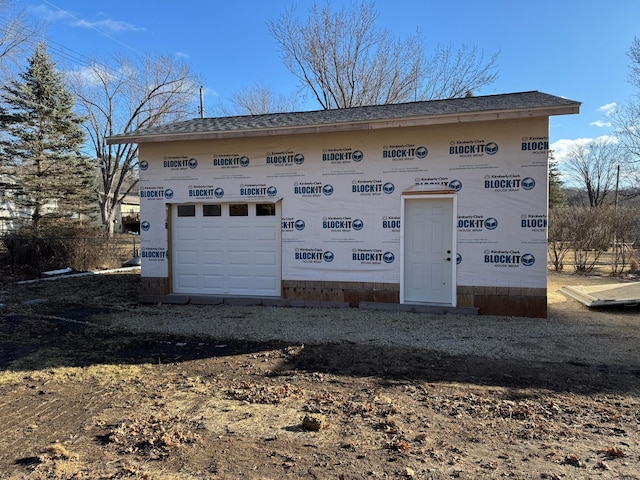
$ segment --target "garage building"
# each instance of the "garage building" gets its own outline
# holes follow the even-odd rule
[[[139,144],[142,278],[144,295],[176,295],[200,297],[241,297],[284,303],[297,300],[347,302],[355,308],[363,302],[477,309],[478,313],[546,317],[548,157],[550,115],[578,114],[581,103],[540,92],[528,92],[342,109],[217,118],[202,118],[111,136],[107,142]]]

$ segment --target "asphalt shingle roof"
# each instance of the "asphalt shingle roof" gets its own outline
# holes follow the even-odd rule
[[[373,122],[407,120],[418,118],[457,116],[496,112],[531,110],[572,108],[577,112],[581,103],[537,91],[515,93],[395,104],[355,107],[343,109],[323,110],[211,118],[200,118],[148,128],[109,137],[107,143],[138,143],[143,142],[177,140],[183,136],[191,138],[208,134],[223,134],[244,133],[247,137],[253,131],[297,129],[303,127],[324,127]]]

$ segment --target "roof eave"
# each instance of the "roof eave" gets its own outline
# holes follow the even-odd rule
[[[159,134],[132,134],[111,136],[106,138],[107,144],[135,144],[180,141],[209,140],[290,135],[329,133],[334,132],[357,131],[460,123],[540,117],[547,117],[555,115],[578,114],[580,109],[580,103],[576,102],[571,104],[532,108],[435,115],[429,115],[396,119],[366,120],[340,123],[239,130]]]

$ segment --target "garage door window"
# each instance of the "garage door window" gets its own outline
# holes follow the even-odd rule
[[[220,217],[222,209],[221,210],[221,205],[217,204],[209,205],[211,204],[206,204],[204,205],[203,206],[203,216],[208,217]]]
[[[248,216],[248,204],[230,204],[229,207],[229,215],[233,217],[238,217],[236,216],[244,217]]]
[[[276,205],[274,204],[256,204],[256,216],[275,216],[276,214]]]
[[[177,216],[180,217],[195,217],[195,205],[178,205],[177,208]]]

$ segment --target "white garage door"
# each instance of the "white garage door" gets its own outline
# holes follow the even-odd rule
[[[181,293],[223,295],[266,296],[281,296],[281,222],[280,203],[236,203],[171,205],[171,246],[173,293]]]

